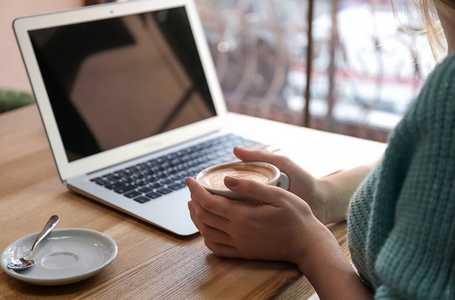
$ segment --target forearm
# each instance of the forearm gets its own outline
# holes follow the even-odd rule
[[[363,180],[374,166],[376,162],[371,164],[360,166],[356,168],[336,173],[322,178],[318,180],[318,187],[322,196],[324,205],[324,223],[327,224],[346,220],[347,211],[349,204],[351,198]]]
[[[314,243],[314,247],[298,264],[300,269],[310,282],[315,289],[320,299],[335,299],[339,300],[348,299],[373,299],[373,295],[362,282],[359,277],[346,258],[333,235],[327,229],[325,236],[319,238],[318,243]]]

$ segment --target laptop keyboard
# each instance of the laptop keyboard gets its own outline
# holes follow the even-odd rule
[[[265,145],[233,134],[227,134],[199,144],[156,158],[147,161],[115,172],[91,179],[91,181],[106,188],[140,203],[144,203],[180,189],[186,187],[185,178],[194,176],[207,167],[217,164],[233,161],[236,159],[232,151],[234,146],[240,146],[246,148],[260,149],[265,147]]]

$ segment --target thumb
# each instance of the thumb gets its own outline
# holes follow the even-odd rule
[[[235,193],[241,196],[253,199],[259,202],[277,207],[282,206],[282,193],[287,191],[285,191],[279,187],[267,185],[256,181],[232,176],[226,176],[224,180],[225,186]]]

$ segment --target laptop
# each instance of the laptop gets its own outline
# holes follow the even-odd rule
[[[257,148],[266,146],[230,133],[226,128],[226,107],[195,5],[192,0],[139,0],[98,5],[72,10],[20,18],[15,20],[13,26],[61,180],[71,190],[124,212],[178,235],[187,236],[198,232],[189,215],[187,203],[191,197],[183,179],[212,164],[233,160],[232,147],[236,145]]]

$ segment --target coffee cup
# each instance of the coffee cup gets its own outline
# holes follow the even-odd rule
[[[226,176],[230,176],[247,179],[254,180],[267,185],[276,186],[280,187],[286,190],[289,188],[289,179],[287,175],[279,170],[277,167],[271,164],[263,162],[232,162],[217,165],[206,168],[197,175],[196,180],[206,189],[212,193],[232,199],[241,200],[247,200],[243,197],[236,194],[227,188],[224,183],[224,179]]]

